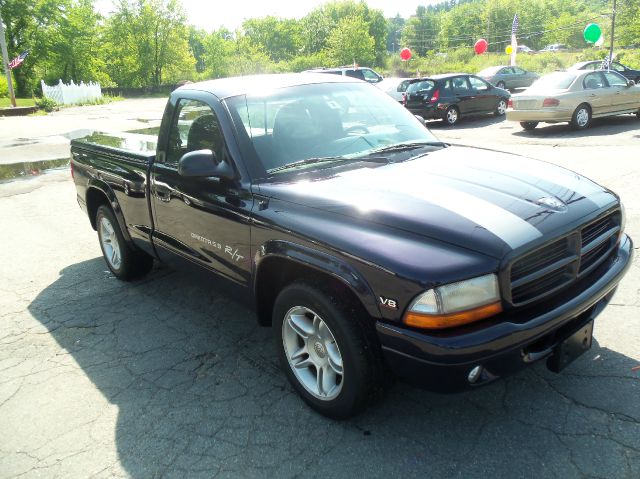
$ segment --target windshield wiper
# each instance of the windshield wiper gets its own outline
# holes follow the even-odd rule
[[[268,173],[273,173],[290,169],[294,169],[301,166],[329,162],[360,162],[364,161],[369,162],[376,162],[387,163],[390,161],[385,157],[375,157],[375,156],[364,158],[352,158],[341,156],[336,156],[334,157],[319,157],[304,159],[287,164],[268,170]]]
[[[427,142],[410,142],[391,145],[379,148],[371,151],[371,154],[374,154],[390,152],[399,152],[408,151],[428,146],[433,146],[444,147],[447,145],[443,142],[435,141],[431,141]]]

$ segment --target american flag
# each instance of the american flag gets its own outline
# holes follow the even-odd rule
[[[609,55],[606,55],[606,56],[603,61],[600,68],[602,70],[609,70],[610,68],[611,60]]]
[[[519,18],[517,12],[514,16],[514,17],[512,25],[512,32],[511,30],[512,35],[515,35],[517,32],[519,25]]]
[[[20,66],[29,53],[28,51],[25,51],[12,60],[9,64],[9,69],[14,69]]]

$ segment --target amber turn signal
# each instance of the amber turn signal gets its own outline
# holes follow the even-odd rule
[[[455,313],[435,315],[411,312],[407,312],[404,318],[404,323],[409,326],[427,329],[441,329],[454,327],[478,321],[502,312],[502,307],[500,301],[469,310]]]

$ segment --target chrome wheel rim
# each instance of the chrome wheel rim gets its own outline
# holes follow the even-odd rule
[[[587,125],[589,119],[589,115],[587,110],[586,108],[583,108],[579,109],[576,115],[576,120],[577,124],[581,127],[583,127]]]
[[[503,82],[499,82],[497,86],[498,88],[505,89],[505,83]]]
[[[499,114],[499,115],[503,115],[505,113],[506,109],[506,103],[504,100],[500,100],[498,104],[497,110]]]
[[[334,336],[327,324],[314,311],[302,306],[295,306],[286,313],[282,329],[282,339],[286,358],[293,373],[300,384],[312,395],[318,399],[327,401],[335,398],[340,394],[344,379],[343,364],[342,357]]]
[[[100,221],[100,239],[105,257],[110,266],[115,269],[119,269],[121,264],[121,251],[117,236],[114,228],[110,221],[105,217],[103,216]]]
[[[452,124],[456,122],[458,117],[457,110],[452,108],[453,109],[448,110],[447,113],[447,119],[448,123]]]

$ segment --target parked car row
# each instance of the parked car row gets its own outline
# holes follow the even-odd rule
[[[455,125],[463,116],[494,113],[498,117],[506,114],[507,120],[519,122],[524,129],[533,130],[541,122],[551,123],[568,122],[576,129],[588,128],[593,118],[632,113],[636,113],[640,119],[640,85],[640,71],[628,67],[618,62],[612,62],[609,70],[601,70],[602,61],[588,61],[577,63],[565,71],[558,71],[542,76],[517,66],[500,65],[486,68],[475,75],[464,73],[453,73],[411,78],[384,78],[372,69],[355,65],[332,68],[320,68],[307,71],[313,73],[326,73],[357,78],[373,84],[403,105],[414,114],[425,119],[440,119],[448,125]],[[527,89],[511,97],[509,90]]]

